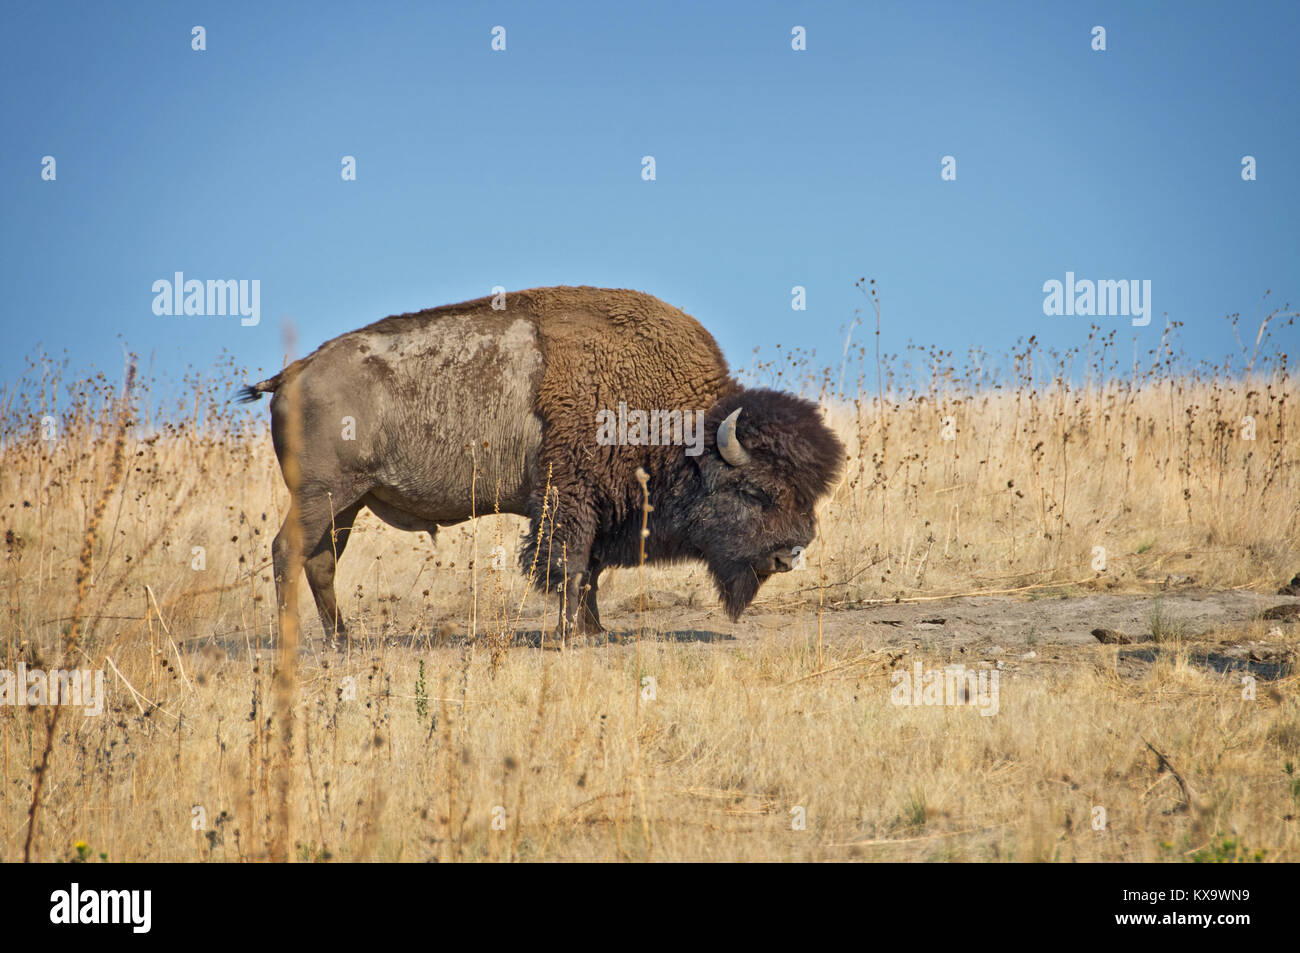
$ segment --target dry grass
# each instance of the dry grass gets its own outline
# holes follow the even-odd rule
[[[1180,860],[1232,839],[1272,860],[1297,857],[1297,778],[1284,767],[1295,760],[1300,718],[1295,699],[1242,701],[1239,686],[1172,662],[1135,684],[1109,673],[1101,649],[1089,663],[1046,679],[1006,679],[995,718],[968,708],[901,708],[888,704],[888,679],[867,665],[786,686],[809,671],[811,645],[771,640],[740,652],[652,643],[642,646],[642,672],[655,673],[657,698],[633,708],[640,680],[631,648],[559,653],[512,651],[493,678],[485,655],[447,649],[425,654],[425,696],[413,652],[381,649],[372,658],[307,668],[299,685],[301,733],[291,814],[299,858],[340,860],[881,858],[1059,860]],[[45,857],[67,856],[78,839],[118,860],[265,860],[276,821],[267,768],[277,738],[263,705],[271,686],[266,660],[202,658],[189,666],[195,689],[158,685],[163,711],[64,722],[75,733],[60,744],[40,833]],[[11,731],[5,815],[7,840],[22,826],[28,759],[36,745],[19,724]],[[1197,794],[1192,807],[1142,740],[1156,743]],[[206,812],[206,831],[190,829],[195,805]],[[1105,831],[1090,826],[1098,805],[1107,811]],[[796,807],[806,811],[806,830],[791,829]]]
[[[1187,369],[1169,340],[1120,376],[1113,341],[1095,339],[1086,354],[1044,355],[1031,340],[993,375],[983,354],[958,369],[942,351],[880,356],[882,391],[868,394],[876,356],[859,348],[857,386],[795,354],[749,368],[749,378],[818,396],[852,451],[847,478],[821,511],[822,533],[805,571],[772,581],[759,596],[763,608],[788,612],[789,630],[723,645],[655,641],[554,653],[520,644],[515,634],[554,624],[557,608],[528,593],[513,566],[521,521],[496,515],[442,534],[438,546],[362,515],[339,573],[339,602],[360,641],[345,656],[322,650],[313,613],[302,634],[313,638],[292,680],[293,737],[275,720],[275,602],[268,553],[288,501],[260,414],[245,417],[224,402],[241,375],[229,366],[182,382],[183,407],[130,402],[123,479],[112,480],[116,428],[124,406],[106,377],[64,385],[59,367],[44,360],[0,395],[0,515],[5,535],[3,665],[57,666],[66,641],[79,664],[108,671],[111,709],[102,717],[1,707],[0,860],[20,859],[30,831],[36,859],[71,857],[77,840],[115,860],[267,859],[275,841],[301,859],[1240,859],[1300,857],[1300,706],[1289,678],[1244,701],[1240,684],[1170,651],[1138,679],[1119,676],[1113,647],[1088,648],[1058,665],[1006,670],[996,717],[963,707],[905,708],[889,704],[888,660],[870,638],[822,646],[813,617],[876,599],[1043,586],[1144,591],[1175,581],[1272,591],[1300,565],[1300,432],[1284,358]],[[706,606],[715,598],[701,567],[614,573],[601,583],[602,609],[635,615],[647,591]],[[79,601],[78,566],[88,539],[91,551]],[[505,550],[502,573],[489,567],[494,546]],[[1097,546],[1106,548],[1106,571],[1093,570]],[[1253,417],[1255,440],[1242,439],[1244,417]],[[1094,808],[1106,809],[1105,830],[1094,830]],[[953,660],[922,652],[927,668]]]

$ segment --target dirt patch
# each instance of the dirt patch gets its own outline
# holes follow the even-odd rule
[[[1265,612],[1280,605],[1300,607],[1300,599],[1242,591],[1187,590],[1154,594],[1099,594],[1029,598],[1003,595],[959,597],[918,602],[899,602],[822,612],[821,635],[826,649],[851,646],[865,650],[908,645],[933,653],[1021,663],[1089,658],[1101,645],[1093,630],[1123,633],[1130,642],[1105,648],[1117,654],[1121,672],[1134,675],[1162,654],[1182,648],[1191,662],[1221,671],[1243,670],[1269,679],[1289,674],[1300,632],[1297,615],[1282,613],[1284,619],[1269,619]],[[817,636],[817,614],[763,611],[761,605],[734,624],[716,607],[677,607],[644,613],[646,638],[717,643],[738,648],[767,637]],[[636,614],[620,613],[606,619],[613,643],[634,641],[639,627]]]

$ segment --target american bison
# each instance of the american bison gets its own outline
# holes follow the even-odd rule
[[[335,338],[276,375],[240,391],[242,402],[272,391],[272,437],[284,469],[292,399],[301,435],[295,496],[300,521],[302,562],[327,636],[347,637],[333,591],[334,569],[363,506],[394,527],[436,535],[437,528],[496,510],[530,519],[519,559],[536,584],[562,593],[564,634],[601,631],[596,589],[602,568],[639,564],[643,495],[636,471],[647,474],[650,512],[645,548],[647,563],[703,560],[731,619],[737,618],[771,574],[792,569],[815,533],[814,505],[835,485],[845,450],[809,400],[769,389],[746,389],[734,380],[713,337],[692,317],[643,292],[552,286],[390,317]],[[281,606],[286,585],[294,578],[286,520],[273,544],[274,570]],[[621,418],[616,440],[607,426],[616,407]],[[689,433],[702,420],[703,434]]]

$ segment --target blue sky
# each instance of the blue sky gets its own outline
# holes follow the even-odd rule
[[[1144,350],[1159,341],[1165,314],[1186,324],[1181,339],[1192,358],[1220,359],[1234,348],[1225,313],[1252,317],[1262,294],[1300,305],[1300,3],[899,3],[553,4],[530,2],[454,4],[123,3],[6,5],[0,47],[4,147],[0,155],[0,273],[7,293],[0,377],[11,381],[37,347],[118,374],[125,344],[173,373],[209,366],[224,347],[249,367],[278,368],[284,348],[280,320],[293,319],[300,351],[385,315],[487,295],[494,285],[589,284],[643,289],[693,313],[716,335],[734,366],[748,364],[754,346],[815,348],[819,362],[838,364],[844,326],[863,303],[853,280],[875,277],[884,301],[883,345],[1002,350],[1030,334],[1059,349],[1084,342],[1091,320]],[[1082,278],[1151,280],[1154,320],[1139,329],[1125,317],[1044,316],[1042,283],[1070,271]],[[261,324],[243,328],[236,317],[154,315],[152,283],[180,271],[188,278],[260,280]],[[1242,156],[1256,156],[1258,180],[1242,181]],[[807,288],[807,311],[791,310],[792,286]],[[942,156],[956,157],[956,181],[940,180]],[[340,178],[342,156],[356,156],[356,181]],[[1094,25],[1106,27],[1106,52],[1090,49]],[[806,27],[807,50],[791,50],[793,26]],[[206,51],[191,50],[193,25],[206,28]],[[656,181],[641,179],[643,155],[655,156]],[[495,25],[506,27],[506,51],[490,49]],[[56,159],[56,180],[41,179],[45,155]]]

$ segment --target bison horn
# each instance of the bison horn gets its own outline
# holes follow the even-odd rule
[[[717,446],[720,454],[727,463],[736,467],[746,466],[751,460],[750,456],[736,435],[736,424],[742,408],[737,408],[720,423],[717,432]]]

